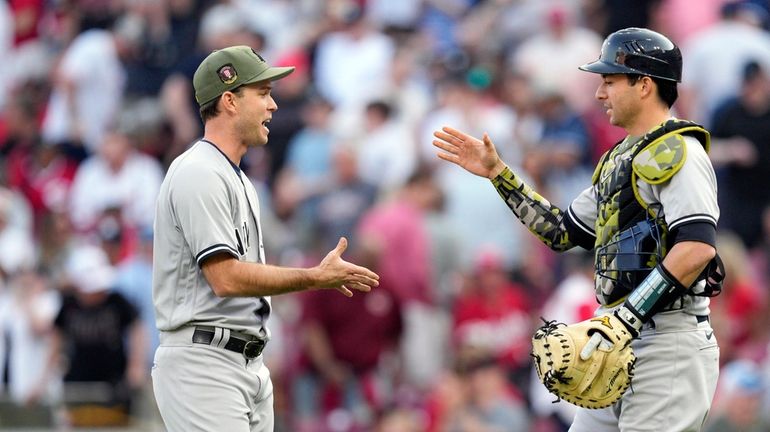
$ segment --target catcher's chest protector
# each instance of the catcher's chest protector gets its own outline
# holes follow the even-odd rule
[[[659,184],[669,179],[680,169],[686,158],[684,144],[679,135],[692,135],[708,150],[710,140],[708,132],[700,126],[692,122],[681,120],[670,120],[636,141],[623,140],[602,156],[593,175],[593,182],[598,191],[597,210],[598,217],[595,224],[596,240],[595,246],[597,250],[611,242],[617,234],[649,217],[657,217],[639,195],[635,185],[638,177],[651,184]],[[629,294],[632,288],[619,286],[615,281],[601,277],[596,277],[596,294],[603,305],[612,305]],[[666,227],[661,225],[659,229],[665,239]],[[603,268],[611,267],[612,263],[601,263]],[[665,240],[662,245],[665,253]],[[657,263],[650,263],[652,268]]]

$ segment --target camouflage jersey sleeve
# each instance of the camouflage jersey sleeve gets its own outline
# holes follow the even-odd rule
[[[507,166],[492,182],[498,193],[517,217],[527,228],[531,232],[546,245],[554,251],[562,252],[577,246],[590,250],[594,248],[595,238],[593,229],[576,216],[573,209],[578,200],[585,200],[586,193],[577,198],[566,212],[552,204],[546,199],[540,195],[513,173]]]

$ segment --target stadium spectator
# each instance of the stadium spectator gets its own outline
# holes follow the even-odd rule
[[[354,150],[341,143],[333,150],[332,159],[332,181],[328,188],[320,194],[310,200],[317,209],[313,230],[316,239],[313,243],[322,250],[341,236],[345,236],[351,239],[349,245],[353,251],[358,245],[358,240],[354,235],[357,226],[366,212],[375,204],[378,190],[376,186],[366,181],[360,174],[359,166]]]
[[[770,35],[761,27],[768,13],[752,2],[745,0],[725,2],[721,9],[720,21],[690,38],[686,45],[682,45],[683,61],[681,96],[677,108],[682,116],[709,127],[715,109],[726,99],[738,93],[741,81],[741,72],[748,61],[755,60],[766,70],[770,70]]]
[[[519,224],[507,224],[511,212],[501,204],[496,192],[480,187],[481,180],[466,177],[463,172],[445,164],[438,164],[432,149],[431,138],[432,128],[447,124],[464,125],[468,128],[489,131],[490,136],[500,136],[499,141],[511,144],[501,146],[500,154],[521,153],[520,142],[514,138],[516,115],[506,105],[493,96],[486,97],[472,87],[460,76],[451,76],[437,84],[437,106],[427,114],[421,126],[419,146],[420,160],[434,167],[436,180],[446,199],[446,214],[450,222],[455,226],[461,241],[460,249],[461,262],[469,264],[480,250],[491,245],[503,253],[505,265],[515,267],[526,254],[524,230]],[[464,223],[473,219],[473,224]],[[496,230],[489,230],[492,225]]]
[[[295,378],[293,385],[293,396],[296,421],[293,429],[299,432],[335,430],[334,426],[327,426],[327,422],[334,422],[334,416],[344,415],[357,428],[365,428],[372,423],[376,411],[392,401],[393,396],[390,390],[396,375],[390,364],[397,349],[402,327],[400,300],[386,282],[381,282],[380,286],[365,296],[355,296],[342,303],[316,292],[303,294],[301,330],[304,362],[302,370]]]
[[[524,168],[537,184],[549,195],[552,202],[558,205],[567,206],[573,196],[577,195],[580,190],[578,185],[588,183],[592,174],[590,138],[588,130],[583,120],[561,93],[544,93],[536,97],[538,114],[542,121],[541,133],[535,144],[527,147]]]
[[[112,130],[105,135],[97,154],[91,156],[80,165],[73,181],[69,209],[73,224],[77,230],[87,232],[95,229],[102,213],[109,208],[120,208],[122,220],[131,227],[152,226],[155,202],[161,184],[163,173],[161,165],[154,159],[137,151],[134,147],[133,137],[120,130]]]
[[[738,360],[725,365],[721,374],[715,400],[715,414],[703,430],[707,432],[737,431],[746,432],[760,432],[770,430],[770,424],[762,416],[762,394],[767,391],[766,379],[756,364],[745,360]]]
[[[364,131],[356,141],[356,150],[360,177],[366,182],[376,186],[381,193],[388,194],[403,186],[417,167],[417,149],[414,135],[396,115],[393,111],[394,107],[383,101],[374,101],[367,104],[365,110]]]
[[[110,30],[92,29],[79,34],[66,49],[54,73],[53,86],[42,126],[42,134],[44,141],[50,144],[69,144],[75,153],[82,155],[96,152],[100,146],[108,129],[115,119],[124,95],[126,76],[126,71],[122,61],[135,55],[137,39],[141,30],[140,24],[132,17],[123,17]]]
[[[492,249],[480,252],[475,260],[472,273],[467,275],[464,289],[455,302],[453,318],[453,337],[455,350],[461,357],[465,351],[482,352],[496,360],[510,374],[520,374],[524,370],[529,371],[529,349],[532,325],[529,310],[530,306],[527,294],[523,286],[513,283],[510,279],[510,270],[505,266],[501,255]]]
[[[105,253],[98,246],[82,245],[73,250],[67,262],[67,276],[74,289],[73,293],[64,295],[61,307],[54,321],[55,328],[52,354],[47,365],[50,371],[64,365],[63,375],[65,384],[78,383],[91,384],[91,387],[72,387],[72,391],[81,391],[73,396],[90,403],[118,409],[123,415],[128,415],[134,390],[144,385],[149,373],[146,367],[146,332],[135,308],[121,295],[110,290],[114,283],[114,269],[110,264]],[[107,385],[107,394],[100,394],[97,385]]]
[[[582,112],[592,106],[590,102],[595,88],[593,80],[583,74],[574,66],[593,56],[601,49],[602,39],[600,35],[589,29],[579,26],[574,12],[564,4],[557,3],[552,5],[542,19],[545,31],[536,33],[524,40],[513,53],[510,62],[512,69],[528,77],[529,83],[539,94],[561,94],[576,111]]]
[[[60,295],[53,290],[48,279],[36,274],[33,268],[29,267],[16,273],[7,286],[8,292],[0,312],[3,322],[0,327],[7,329],[10,342],[9,365],[9,393],[12,401],[20,406],[30,406],[41,405],[53,408],[61,401],[61,376],[55,371],[47,370],[47,360],[51,355],[53,322],[61,303]]]
[[[355,2],[348,1],[329,6],[331,12],[340,25],[339,29],[323,35],[318,42],[316,50],[313,74],[317,90],[336,107],[343,109],[359,106],[370,99],[375,88],[370,83],[385,83],[388,79],[395,50],[392,40],[371,26],[360,7]]]
[[[735,232],[749,248],[754,247],[761,237],[762,228],[761,224],[762,212],[770,202],[770,192],[763,188],[757,188],[753,185],[770,183],[770,68],[762,67],[757,61],[750,61],[744,67],[742,73],[742,82],[737,96],[725,102],[717,109],[712,122],[711,134],[714,139],[712,158],[722,168],[717,170],[720,188],[719,192],[720,206],[724,215],[720,222],[720,227]]]

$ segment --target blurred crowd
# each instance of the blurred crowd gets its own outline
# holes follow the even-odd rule
[[[348,299],[329,292],[275,297],[266,359],[275,384],[276,430],[300,432],[553,432],[566,430],[573,408],[548,394],[534,376],[529,358],[530,337],[541,316],[570,323],[588,318],[595,307],[592,255],[577,250],[557,256],[526,232],[488,182],[438,160],[431,144],[432,132],[446,124],[478,136],[487,131],[506,162],[547,198],[563,208],[589,183],[595,162],[625,133],[611,125],[593,95],[599,79],[576,68],[597,58],[604,36],[626,26],[648,27],[669,35],[682,49],[685,68],[675,115],[699,122],[712,131],[712,156],[719,180],[720,218],[718,248],[728,271],[722,295],[712,300],[712,322],[721,347],[722,372],[707,431],[770,431],[770,95],[770,2],[763,0],[634,0],[1,0],[0,5],[0,308],[0,429],[30,422],[61,430],[80,425],[142,424],[140,430],[160,430],[149,378],[157,337],[152,309],[152,224],[157,193],[167,165],[203,133],[190,81],[199,62],[214,48],[249,44],[273,65],[297,67],[272,90],[279,109],[272,119],[268,146],[249,151],[241,165],[258,187],[268,262],[293,266],[315,265],[344,235],[351,241],[345,258],[376,270],[382,278],[379,289]]]

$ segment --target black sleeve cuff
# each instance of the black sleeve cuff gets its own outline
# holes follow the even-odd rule
[[[705,243],[714,247],[716,246],[716,228],[712,223],[705,221],[695,221],[685,224],[679,225],[669,233],[670,235],[670,245],[672,246],[677,243],[685,241],[695,241]]]
[[[579,223],[581,222],[575,220],[570,208],[567,213],[566,217],[564,219],[564,226],[569,236],[570,241],[574,244],[590,251],[594,249],[595,245],[596,237],[587,231],[589,228]]]
[[[196,257],[196,261],[199,267],[202,267],[203,262],[208,258],[214,255],[221,253],[227,253],[231,255],[237,259],[239,255],[237,251],[228,245],[224,244],[217,244],[209,247],[201,251]]]

